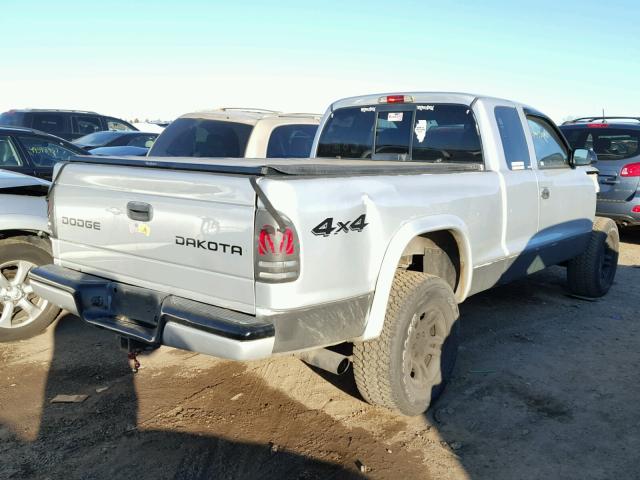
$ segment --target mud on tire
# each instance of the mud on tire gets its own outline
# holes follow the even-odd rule
[[[419,272],[398,270],[393,282],[382,332],[378,339],[355,344],[353,360],[355,380],[360,393],[367,402],[389,408],[405,415],[417,415],[423,413],[441,394],[453,371],[459,343],[459,332],[458,309],[451,286],[440,278]]]
[[[567,278],[569,290],[575,294],[588,297],[600,297],[606,294],[613,283],[617,268],[619,249],[619,235],[617,227],[613,220],[601,217],[596,217],[587,248],[582,254],[569,261],[567,267]]]

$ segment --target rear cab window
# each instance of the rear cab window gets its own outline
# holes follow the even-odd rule
[[[192,118],[179,118],[173,122],[158,136],[149,153],[150,156],[212,157],[221,157],[238,158],[244,156],[249,137],[253,129],[252,125],[234,122]]]
[[[326,123],[318,143],[317,157],[332,158],[366,159],[396,161],[408,161],[428,163],[462,163],[483,164],[481,143],[475,119],[470,108],[463,104],[434,104],[418,104],[382,105],[359,107],[346,107],[334,111]]]

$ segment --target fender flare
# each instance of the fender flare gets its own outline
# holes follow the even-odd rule
[[[472,275],[472,261],[468,230],[465,224],[459,217],[445,214],[418,218],[404,224],[393,236],[386,250],[378,275],[374,295],[365,329],[358,341],[364,341],[376,338],[381,334],[390,293],[396,269],[404,250],[412,239],[419,235],[431,232],[445,230],[451,231],[457,243],[460,252],[461,272],[460,281],[455,293],[455,297],[458,303],[462,302],[468,293],[471,285]]]
[[[0,232],[5,231],[29,231],[49,233],[48,221],[46,217],[42,217],[37,215],[15,214],[5,214],[0,216]]]

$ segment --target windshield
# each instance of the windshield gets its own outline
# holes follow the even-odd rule
[[[190,118],[180,118],[171,123],[156,140],[149,152],[149,156],[213,157],[227,157],[236,158],[244,156],[249,136],[253,128],[251,125],[231,122]]]
[[[97,132],[86,135],[75,140],[72,143],[80,145],[89,146],[100,146],[105,144],[111,141],[115,138],[119,136],[119,134],[113,132],[107,131],[100,131],[102,132]]]
[[[449,104],[402,104],[344,108],[334,111],[327,121],[318,143],[317,157],[430,162],[431,163],[449,162],[482,163],[482,150],[475,120],[469,106]]]
[[[593,149],[597,155],[599,161],[616,160],[621,160],[640,155],[639,147],[640,141],[640,129],[624,128],[605,128],[561,127],[561,129],[573,149]]]

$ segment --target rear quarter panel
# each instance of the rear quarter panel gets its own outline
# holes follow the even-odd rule
[[[376,289],[385,255],[393,248],[394,240],[404,237],[397,234],[409,225],[424,225],[425,230],[416,233],[447,227],[458,229],[463,236],[467,234],[470,247],[470,266],[491,262],[501,257],[501,205],[498,175],[493,171],[463,173],[335,178],[281,180],[265,178],[259,182],[275,208],[290,218],[296,227],[300,241],[301,261],[301,273],[298,281],[284,284],[256,284],[256,307],[277,310],[297,308],[354,297],[372,292]],[[340,222],[352,222],[364,214],[367,225],[361,232],[337,228],[328,236],[316,235],[311,230],[331,217],[334,227]],[[395,270],[399,254],[391,268]],[[460,299],[464,298],[464,292],[460,292]]]

